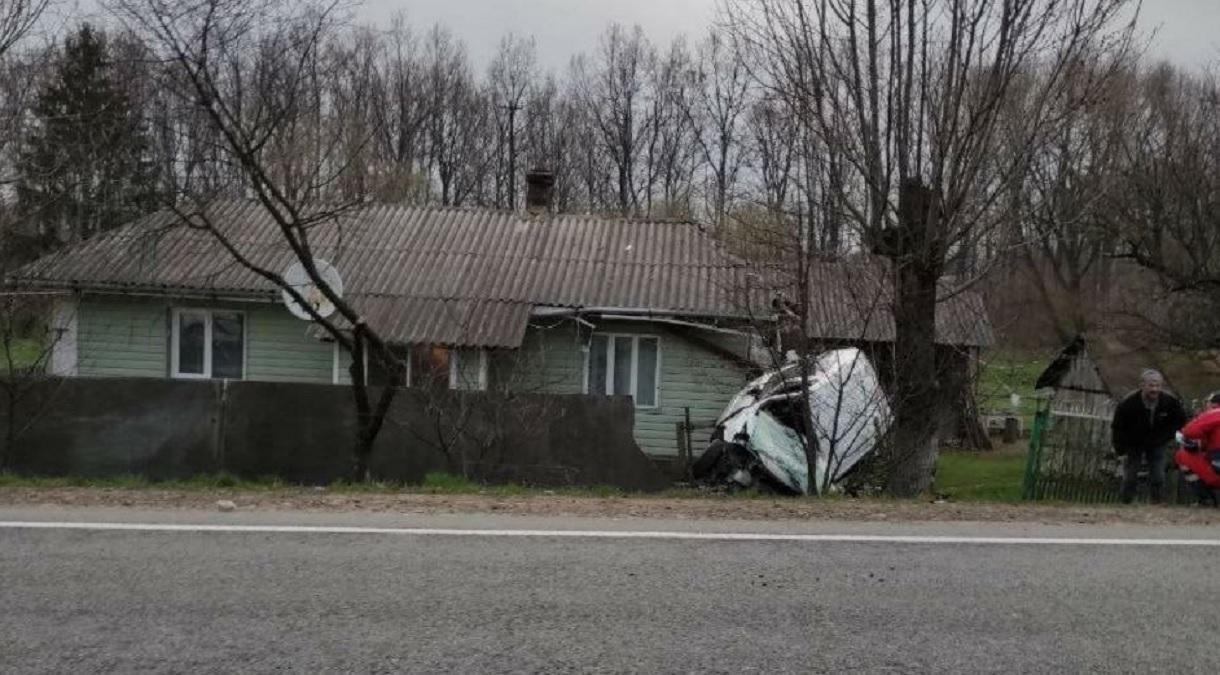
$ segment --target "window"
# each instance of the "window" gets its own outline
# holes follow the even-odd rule
[[[485,391],[488,387],[488,355],[486,350],[454,350],[449,353],[449,388],[455,390],[462,390]]]
[[[485,391],[488,385],[488,353],[484,350],[458,350],[436,345],[418,345],[413,347],[391,346],[392,355],[403,361],[404,368],[394,377],[375,359],[365,353],[365,371],[367,384],[375,386],[395,385],[439,391],[453,389]],[[337,384],[346,381],[341,372],[345,367],[341,346],[335,346],[333,382]]]
[[[660,349],[659,338],[644,336],[595,334],[590,341],[586,372],[586,393],[622,396],[631,396],[637,406],[646,408],[658,406],[658,392]]]
[[[176,378],[195,379],[242,379],[244,375],[245,347],[244,326],[244,314],[240,311],[193,309],[174,309],[173,316],[171,354],[171,375]]]
[[[396,370],[386,368],[380,359],[370,357],[368,346],[364,352],[364,363],[365,383],[371,386],[388,386],[405,387],[410,380],[410,372],[411,364],[409,350],[406,346],[390,345],[391,355],[400,361],[402,367]],[[334,342],[334,348],[332,384],[350,384],[351,355],[340,343]]]
[[[410,387],[425,389],[433,391],[443,391],[449,388],[451,377],[451,351],[443,346],[420,345],[413,348],[411,353],[410,376]]]
[[[487,352],[483,350],[463,349],[454,349],[439,345],[415,347],[411,352],[410,375],[410,386],[438,391],[449,390],[466,390],[483,391],[487,389],[488,377]]]
[[[408,385],[411,375],[410,370],[409,347],[396,345],[389,345],[390,356],[399,362],[395,368],[387,368],[380,359],[370,357],[369,352],[370,347],[366,346],[364,354],[365,360],[365,379],[368,384],[374,386],[386,386],[403,387]]]

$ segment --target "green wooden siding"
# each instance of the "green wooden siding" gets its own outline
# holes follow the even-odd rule
[[[80,302],[78,312],[78,367],[80,376],[107,377],[167,377],[169,372],[169,316],[172,307],[228,308],[242,310],[246,316],[246,378],[254,380],[323,383],[331,383],[333,376],[333,346],[310,337],[306,332],[307,324],[295,318],[279,305],[256,303],[210,303],[202,301],[176,301],[115,296],[84,296]]]
[[[584,354],[580,351],[582,344],[572,322],[565,322],[548,328],[533,327],[527,332],[520,350],[497,350],[491,353],[489,365],[489,379],[491,388],[498,390],[508,390],[524,393],[583,394]]]
[[[113,300],[106,298],[86,296],[80,300],[77,312],[78,329],[77,354],[79,375],[94,377],[166,377],[168,373],[168,304],[135,300]]]
[[[660,336],[661,342],[661,369],[658,408],[636,409],[635,437],[642,449],[651,455],[672,456],[677,454],[676,424],[685,419],[686,408],[690,409],[691,420],[696,423],[709,422],[716,419],[730,400],[750,379],[748,372],[725,358],[663,328],[649,330],[646,323],[635,326],[613,327],[613,332]],[[710,430],[700,430],[691,435],[695,455],[703,450],[710,435]]]
[[[718,416],[728,402],[750,379],[749,373],[721,355],[696,344],[658,324],[621,322],[598,324],[595,332],[660,337],[660,374],[658,407],[637,409],[634,434],[642,449],[650,455],[673,456],[677,454],[676,424],[684,420],[687,407],[694,422],[710,422]],[[581,329],[579,336],[574,324],[567,323],[547,330],[531,329],[520,352],[500,354],[492,361],[492,386],[504,386],[507,377],[512,382],[508,389],[563,394],[584,393],[586,357],[583,347],[589,329]],[[707,339],[725,348],[744,347],[742,339],[708,333]],[[709,430],[694,433],[693,442],[696,453],[702,450],[708,440]]]
[[[333,345],[308,336],[306,323],[298,320],[277,304],[212,303],[86,295],[79,304],[78,368],[81,376],[162,377],[168,376],[169,314],[172,307],[236,308],[246,312],[246,378],[252,380],[321,383],[333,382],[336,350]],[[684,419],[687,407],[694,422],[714,421],[732,396],[749,380],[749,373],[720,354],[691,341],[659,324],[621,322],[599,324],[595,332],[659,337],[660,341],[660,370],[658,407],[637,409],[634,434],[642,449],[650,455],[672,456],[677,453],[675,426]],[[584,394],[588,328],[566,321],[547,327],[530,327],[521,350],[495,350],[489,354],[489,387],[529,393]],[[741,339],[707,333],[706,340],[740,352]],[[339,349],[339,383],[348,383],[349,354]],[[696,453],[706,444],[708,431],[699,431],[694,438]]]
[[[270,304],[248,310],[247,358],[246,377],[251,380],[314,383],[332,383],[334,374],[334,343],[323,342],[307,334],[309,324],[293,316],[283,306]]]

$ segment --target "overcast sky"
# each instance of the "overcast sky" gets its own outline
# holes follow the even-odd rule
[[[359,22],[386,25],[395,14],[402,12],[413,26],[422,29],[441,22],[465,42],[474,61],[480,68],[489,60],[502,36],[509,32],[536,38],[542,66],[561,72],[575,53],[592,50],[605,26],[616,21],[627,25],[640,24],[655,43],[664,44],[680,33],[698,39],[715,18],[718,0],[364,0],[356,15]],[[1140,27],[1149,33],[1157,31],[1150,49],[1155,56],[1187,65],[1220,65],[1220,0],[1144,0]],[[100,0],[61,0],[59,14],[69,22],[95,14]]]
[[[381,24],[398,12],[405,13],[410,23],[417,26],[444,24],[466,43],[475,63],[481,65],[489,59],[501,37],[508,32],[537,38],[540,62],[546,67],[561,71],[574,53],[590,50],[605,27],[612,21],[641,25],[654,42],[665,43],[678,33],[698,38],[714,18],[717,0],[366,0],[359,18]],[[1182,63],[1213,64],[1220,62],[1220,0],[1145,0],[1141,25],[1144,30],[1159,30],[1151,49],[1155,55]]]

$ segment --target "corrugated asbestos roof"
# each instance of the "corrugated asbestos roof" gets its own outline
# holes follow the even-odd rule
[[[840,339],[889,342],[895,339],[895,325],[890,308],[893,297],[889,263],[882,258],[860,257],[847,261],[819,265],[812,268],[811,307],[808,317],[811,334]],[[939,343],[970,346],[985,346],[993,343],[991,326],[982,297],[974,292],[953,293],[952,283],[945,283],[937,310],[937,335]]]
[[[435,207],[369,206],[312,227],[309,234],[313,253],[333,263],[344,278],[345,296],[389,341],[495,347],[519,347],[533,307],[646,309],[656,312],[710,317],[733,317],[747,313],[738,298],[743,271],[697,225],[576,215],[533,216],[499,211]],[[11,280],[26,285],[99,291],[137,291],[167,294],[274,295],[274,285],[237,263],[211,233],[183,226],[176,216],[164,211],[44,258],[21,269]],[[256,202],[218,202],[209,209],[210,219],[251,262],[271,270],[282,271],[294,258],[269,215]],[[941,340],[958,344],[986,344],[991,338],[985,315],[967,312],[967,316],[944,319]],[[859,308],[842,300],[851,295],[851,278],[828,279],[819,295],[829,316],[849,330]],[[943,308],[955,316],[962,302],[949,301]]]

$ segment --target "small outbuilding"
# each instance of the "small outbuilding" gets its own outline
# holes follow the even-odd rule
[[[1078,336],[1057,355],[1040,376],[1035,385],[1038,407],[1032,432],[1024,483],[1025,499],[1060,499],[1108,501],[1116,494],[1116,481],[1122,467],[1110,447],[1110,424],[1115,402],[1096,362],[1090,355],[1086,338]]]

